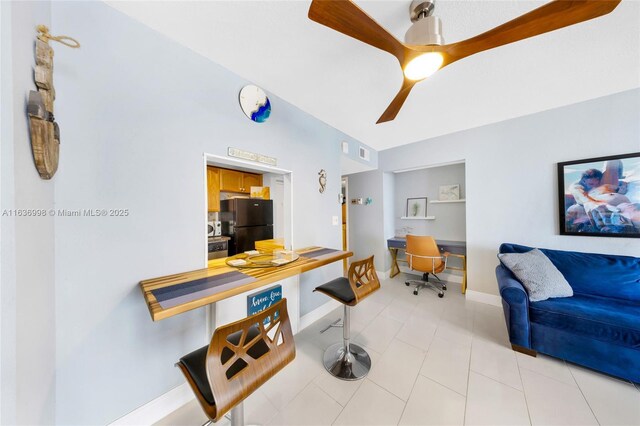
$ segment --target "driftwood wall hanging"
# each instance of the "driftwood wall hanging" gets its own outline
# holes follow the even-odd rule
[[[42,179],[51,179],[57,170],[58,166],[60,138],[60,131],[53,114],[54,110],[55,90],[53,84],[53,50],[49,45],[49,39],[73,48],[77,48],[81,45],[71,37],[63,36],[52,36],[46,26],[40,25],[36,28],[38,32],[35,50],[36,55],[35,62],[34,78],[38,91],[30,91],[27,108],[29,119],[32,150],[37,171]]]

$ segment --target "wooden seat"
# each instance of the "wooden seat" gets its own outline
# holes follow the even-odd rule
[[[317,287],[313,290],[320,292],[338,301],[344,305],[343,325],[343,342],[337,343],[326,349],[323,359],[324,367],[335,377],[345,380],[356,380],[364,378],[370,369],[371,363],[370,357],[363,348],[350,342],[350,307],[354,306],[372,293],[380,288],[380,283],[376,273],[373,260],[374,255],[366,259],[352,262],[348,272],[348,278],[340,277]]]
[[[283,299],[262,312],[216,329],[209,345],[203,347],[182,357],[176,365],[182,372],[207,416],[211,421],[216,422],[230,410],[232,425],[243,425],[242,401],[295,358],[295,349],[292,331],[287,311],[286,299]]]

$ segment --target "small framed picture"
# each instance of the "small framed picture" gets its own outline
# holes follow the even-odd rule
[[[427,209],[427,198],[426,197],[422,198],[407,198],[407,204],[406,217],[426,217]]]
[[[559,222],[561,235],[599,236],[614,237],[640,238],[640,152],[628,154],[579,160],[558,163]]]
[[[460,184],[453,184],[451,185],[443,185],[439,187],[439,201],[445,201],[460,200]]]

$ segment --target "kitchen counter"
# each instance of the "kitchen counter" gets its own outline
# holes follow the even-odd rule
[[[295,251],[301,256],[298,260],[282,266],[257,269],[246,269],[230,267],[225,262],[226,258],[210,260],[208,268],[141,281],[139,284],[153,321],[157,321],[163,319],[253,290],[267,285],[352,256],[353,252],[330,249],[320,247],[309,247]]]
[[[209,243],[214,242],[230,241],[230,237],[226,236],[217,236],[213,237],[208,237],[208,241]]]

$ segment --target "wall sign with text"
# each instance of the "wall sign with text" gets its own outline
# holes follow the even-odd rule
[[[278,285],[247,296],[247,315],[249,316],[254,315],[268,308],[278,301],[282,299],[282,285]],[[275,316],[277,318],[278,314],[277,312]]]

